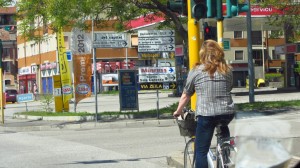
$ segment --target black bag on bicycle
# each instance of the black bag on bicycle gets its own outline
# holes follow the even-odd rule
[[[181,137],[182,136],[187,136],[191,137],[195,135],[197,123],[195,117],[195,112],[187,111],[189,112],[185,112],[183,118],[179,118],[179,120],[177,117],[177,121],[179,128]]]

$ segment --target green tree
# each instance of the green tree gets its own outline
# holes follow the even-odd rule
[[[281,26],[282,26],[284,35],[287,43],[291,43],[300,40],[300,5],[299,1],[295,0],[280,0],[282,1],[274,0],[265,0],[259,3],[262,7],[266,7],[271,6],[279,10],[281,12],[279,13],[274,12],[270,17],[268,17],[270,25]],[[257,2],[256,0],[254,3]]]
[[[34,21],[39,21],[39,26],[43,25],[45,23],[50,22],[51,24],[50,28],[55,31],[56,31],[58,27],[64,26],[77,27],[85,27],[88,25],[82,24],[84,20],[94,19],[97,26],[103,27],[108,26],[106,21],[112,21],[113,19],[115,29],[119,31],[130,30],[130,26],[129,21],[139,16],[144,16],[144,19],[150,22],[154,19],[154,16],[165,17],[165,21],[160,24],[160,28],[168,27],[176,30],[183,40],[187,41],[187,31],[182,24],[186,23],[186,18],[182,17],[175,13],[174,13],[167,8],[167,0],[90,0],[19,0],[17,4],[19,20],[22,20],[22,24],[18,25],[21,29],[21,33],[26,37],[33,39],[38,39],[39,35],[31,33],[39,27],[37,26],[33,25]],[[150,13],[154,15],[147,15]]]

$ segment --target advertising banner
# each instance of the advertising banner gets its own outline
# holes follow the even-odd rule
[[[102,86],[118,86],[119,84],[118,78],[118,74],[102,74]]]
[[[79,28],[75,28],[73,29],[72,30],[72,34],[71,51],[73,55],[73,65],[74,77],[75,99],[75,105],[77,105],[79,101],[83,99],[91,96],[91,88],[92,64],[91,43],[91,39],[90,35],[83,30],[77,29]]]
[[[138,110],[139,112],[138,93],[137,87],[136,70],[124,70],[122,69],[118,71],[119,79],[119,95],[120,107],[120,111],[125,110]]]
[[[57,35],[58,43],[58,49],[59,67],[61,79],[61,83],[63,98],[63,104],[67,103],[72,97],[72,84],[71,86],[72,80],[70,75],[70,71],[68,62],[66,54],[66,50],[65,46],[64,37],[62,30],[62,28],[60,28],[60,30],[58,32],[58,37]]]
[[[74,66],[74,76],[75,96],[75,102],[76,104],[83,99],[91,96],[91,82],[92,70],[91,65],[92,55],[90,54],[86,54],[84,55],[75,55],[73,56]]]

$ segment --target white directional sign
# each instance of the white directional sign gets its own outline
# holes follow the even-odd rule
[[[139,81],[140,83],[149,82],[175,82],[176,80],[176,75],[174,74],[149,74],[147,75],[139,75]]]
[[[120,40],[118,41],[123,40],[127,40],[126,38],[126,34],[124,33],[95,33],[94,36],[94,41],[102,41],[111,40],[115,41]]]
[[[175,35],[175,31],[173,30],[140,30],[138,31],[138,35],[139,39],[141,37],[156,37],[169,36],[174,37]]]
[[[121,48],[128,47],[127,37],[125,33],[95,33],[94,36],[93,47],[96,48]]]
[[[146,38],[139,38],[138,43],[139,45],[160,44],[174,44],[175,42],[175,37],[150,37]]]
[[[167,45],[139,45],[138,48],[138,52],[149,52],[164,51],[175,51],[175,45],[171,44]]]
[[[120,48],[127,47],[127,43],[124,39],[123,41],[96,41],[93,43],[93,47],[96,48]]]
[[[175,31],[173,30],[139,30],[138,33],[138,51],[139,53],[144,52],[142,53],[153,52],[158,52],[175,51]]]
[[[141,67],[137,70],[139,70],[139,75],[157,74],[176,74],[175,69],[175,67]]]

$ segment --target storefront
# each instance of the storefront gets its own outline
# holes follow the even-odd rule
[[[19,74],[18,79],[19,77],[19,92],[20,94],[27,93],[34,93],[34,87],[36,83],[36,74],[32,72],[32,70],[31,66],[26,67],[20,68],[18,74]]]
[[[54,75],[58,75],[57,64],[56,62],[51,62],[53,63],[45,63],[41,65],[41,75],[42,83],[41,85],[42,89],[42,93],[47,94],[52,94],[53,92],[53,81],[52,76]]]

